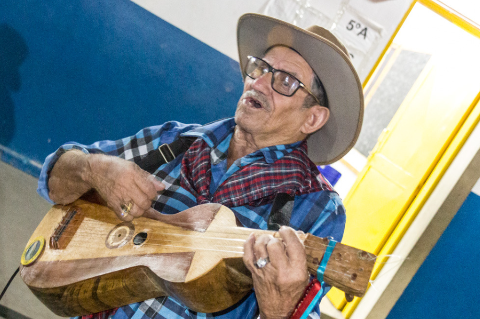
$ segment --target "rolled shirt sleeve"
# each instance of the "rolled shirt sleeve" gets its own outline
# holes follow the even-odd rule
[[[149,127],[141,130],[136,134],[132,136],[117,140],[118,141],[107,140],[96,142],[90,145],[85,145],[75,142],[69,142],[61,146],[53,153],[47,156],[43,165],[39,178],[37,192],[41,196],[49,202],[53,204],[55,203],[50,199],[48,185],[49,174],[60,157],[66,152],[73,149],[77,149],[87,154],[105,154],[119,157],[137,162],[150,151],[157,148],[164,143],[170,143],[180,134],[190,130],[199,126],[198,124],[183,124],[175,121],[171,121],[161,125]]]

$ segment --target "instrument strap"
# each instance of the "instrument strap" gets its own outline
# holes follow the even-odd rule
[[[326,249],[322,260],[317,269],[317,278],[314,278],[311,282],[307,287],[305,291],[304,296],[299,302],[295,310],[290,319],[306,319],[312,311],[315,305],[316,305],[323,294],[325,289],[324,274],[327,264],[331,256],[335,246],[337,242],[331,238]]]
[[[20,269],[20,267],[18,267],[13,274],[2,291],[0,295],[0,300],[2,299],[8,288],[15,277],[19,271]]]
[[[321,282],[323,282],[324,273],[331,255],[337,242],[335,240],[331,239],[330,239],[327,247],[321,262],[317,270],[317,279]]]
[[[292,214],[294,203],[294,196],[287,193],[278,193],[275,197],[267,223],[268,225],[268,230],[272,230],[277,231],[279,230],[281,226],[286,226],[290,225],[291,214]]]
[[[170,162],[176,158],[179,155],[187,151],[188,149],[193,143],[197,138],[195,137],[179,137],[169,144],[163,144],[156,149],[149,152],[138,164],[142,169],[152,174],[162,165]]]
[[[198,137],[182,137],[180,136],[169,144],[163,144],[156,149],[149,152],[138,164],[140,168],[152,174],[162,165],[170,162],[183,153],[186,152],[197,138]],[[294,203],[294,195],[290,195],[286,193],[278,193],[275,197],[269,217],[267,222],[269,230],[278,230],[284,225],[289,226]]]
[[[307,287],[304,293],[304,297],[299,301],[293,313],[289,319],[303,319],[307,318],[318,301],[318,300],[322,295],[324,291],[325,286],[323,282],[319,282],[315,277]]]

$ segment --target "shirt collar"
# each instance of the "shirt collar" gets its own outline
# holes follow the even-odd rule
[[[291,144],[287,144],[271,146],[264,148],[261,149],[251,154],[247,155],[248,156],[259,156],[260,152],[264,157],[267,163],[272,163],[279,159],[280,159],[286,155],[291,152],[303,142],[299,141]]]
[[[227,119],[219,120],[191,130],[181,134],[183,136],[201,137],[212,149],[211,154],[212,164],[216,165],[221,161],[225,159],[232,134],[234,130],[235,124],[234,118],[229,118]],[[299,141],[291,144],[270,146],[258,150],[243,157],[248,160],[241,162],[249,163],[253,160],[263,157],[267,163],[273,163],[287,154],[291,152],[297,147],[302,144],[303,141]]]
[[[219,144],[229,135],[232,133],[236,124],[235,123],[234,118],[230,118],[226,119],[220,120],[198,127],[186,132],[182,133],[181,136],[185,136],[200,137],[212,148],[216,147]]]

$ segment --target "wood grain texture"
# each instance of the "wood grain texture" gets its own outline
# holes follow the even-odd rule
[[[325,282],[347,293],[361,298],[365,293],[368,286],[372,270],[376,260],[376,256],[367,252],[352,247],[337,243],[328,261],[326,269],[324,273],[324,278]],[[308,233],[304,242],[307,255],[307,266],[309,271],[312,275],[316,275],[318,267],[322,259],[329,241],[328,239],[316,237]]]
[[[117,219],[115,214],[104,206],[80,200],[70,205],[52,207],[34,232],[29,243],[39,235],[48,239],[54,234],[66,211],[76,209],[81,216],[76,217],[81,223],[75,222],[74,227],[66,227],[60,239],[65,244],[59,250],[48,245],[36,261],[32,265],[21,267],[21,275],[24,281],[39,299],[56,314],[66,316],[88,314],[164,295],[173,296],[194,311],[211,313],[223,310],[241,300],[252,288],[252,279],[243,262],[243,245],[250,233],[262,234],[268,233],[278,237],[274,232],[237,227],[235,216],[231,210],[218,204],[206,204],[172,215],[157,215],[156,219],[138,218],[130,222],[123,222]],[[364,293],[371,269],[368,259],[364,258],[359,262],[344,258],[331,258],[324,276],[327,282],[356,295]],[[310,272],[314,274],[325,250],[323,240],[310,235],[300,236],[305,242]],[[364,256],[357,250],[348,246],[345,254],[342,244],[338,244],[333,253],[354,256]],[[146,238],[142,245],[133,244],[138,233],[144,234]]]
[[[51,248],[58,249],[65,249],[68,245],[72,237],[70,234],[74,234],[83,221],[84,214],[78,213],[76,209],[72,207],[73,208],[67,211],[62,219],[61,223],[56,227],[54,234],[50,237],[49,244]]]

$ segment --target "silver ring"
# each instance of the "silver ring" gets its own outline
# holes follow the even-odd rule
[[[268,263],[270,262],[269,257],[265,257],[267,258],[260,258],[256,261],[256,265],[258,269],[264,268],[267,264]]]

